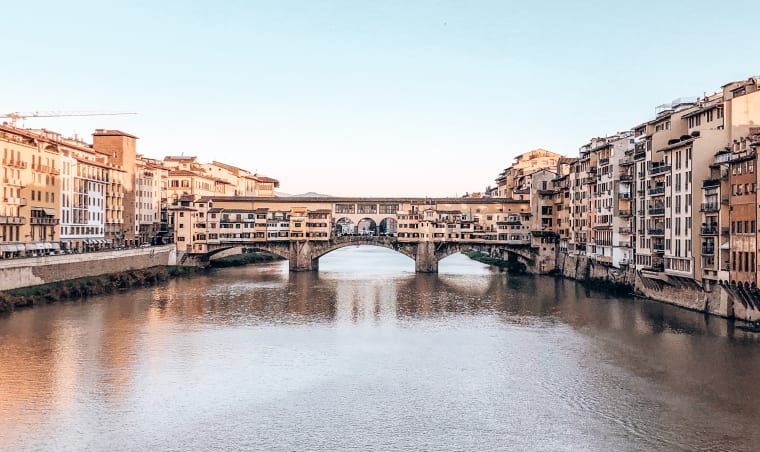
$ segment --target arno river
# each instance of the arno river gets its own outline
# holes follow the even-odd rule
[[[610,297],[567,281],[547,277],[507,276],[457,254],[441,262],[439,275],[415,275],[413,261],[381,248],[348,248],[322,257],[318,274],[288,274],[286,262],[221,270],[211,274],[113,295],[19,311],[0,319],[0,450],[696,450],[760,450],[760,335],[737,330],[728,322],[657,303]]]

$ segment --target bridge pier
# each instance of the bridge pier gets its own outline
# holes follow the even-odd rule
[[[314,258],[314,249],[312,245],[309,241],[291,241],[289,248],[289,271],[318,271],[318,258]]]
[[[420,273],[438,273],[438,260],[435,255],[435,249],[436,251],[435,243],[431,242],[420,242],[417,246],[417,250],[415,258],[415,272]]]

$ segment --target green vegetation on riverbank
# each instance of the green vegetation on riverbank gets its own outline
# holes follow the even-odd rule
[[[505,269],[509,272],[518,273],[525,271],[525,266],[518,262],[507,261],[497,258],[492,257],[485,253],[475,250],[466,250],[461,253],[474,260],[485,264],[494,266]]]
[[[270,262],[283,259],[282,257],[266,252],[249,252],[241,254],[229,256],[210,261],[210,266],[214,268],[221,268],[247,265],[253,263],[257,263]]]

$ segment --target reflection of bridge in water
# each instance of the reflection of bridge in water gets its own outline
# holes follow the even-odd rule
[[[421,198],[225,198],[203,198],[189,202],[175,209],[176,228],[175,237],[184,260],[191,259],[200,265],[221,254],[228,255],[248,249],[264,250],[288,259],[290,271],[309,271],[318,269],[318,258],[330,252],[347,246],[368,245],[388,248],[414,259],[416,272],[437,273],[439,260],[455,253],[472,249],[520,263],[529,268],[547,272],[552,269],[556,238],[548,234],[531,234],[529,224],[532,214],[527,200],[448,198],[441,199]],[[549,247],[548,259],[542,257],[541,250]],[[548,261],[552,268],[544,268]]]

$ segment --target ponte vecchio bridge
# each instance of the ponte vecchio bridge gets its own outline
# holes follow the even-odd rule
[[[291,272],[317,270],[319,257],[339,248],[354,245],[371,245],[389,248],[414,259],[416,272],[437,272],[439,260],[469,248],[498,254],[503,258],[518,261],[541,272],[553,269],[555,240],[553,233],[531,232],[530,223],[532,215],[529,200],[453,198],[369,198],[301,197],[263,198],[239,197],[208,197],[196,199],[184,195],[174,207],[175,239],[182,262],[191,259],[200,265],[224,251],[251,248],[264,250],[288,259]],[[544,260],[541,249],[549,252]]]

